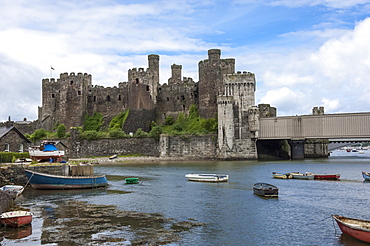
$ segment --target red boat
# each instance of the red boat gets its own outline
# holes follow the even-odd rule
[[[345,234],[353,237],[359,240],[370,243],[370,221],[358,219],[350,218],[342,216],[336,215],[332,215],[333,219],[334,218],[338,225],[341,231]]]
[[[12,227],[21,227],[30,224],[32,221],[32,213],[27,211],[12,211],[10,212],[2,213],[0,216],[0,223],[7,226]]]
[[[314,179],[318,179],[333,180],[338,180],[340,178],[340,174],[317,174],[313,173],[314,177]]]

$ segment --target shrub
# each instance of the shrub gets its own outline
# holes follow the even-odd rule
[[[95,113],[91,116],[89,116],[86,114],[84,118],[84,125],[83,130],[86,131],[99,131],[101,126],[102,126],[103,122],[103,116],[99,113]]]
[[[113,118],[110,123],[109,125],[109,129],[122,129],[122,127],[124,124],[129,114],[129,110],[126,110],[119,114],[114,117]]]
[[[109,130],[109,137],[114,138],[122,138],[126,136],[125,132],[119,129],[113,128]]]
[[[139,137],[137,138],[144,137],[148,137],[148,133],[144,131],[140,128],[134,133],[134,137]]]
[[[154,139],[159,140],[160,136],[160,135],[162,132],[162,128],[159,126],[154,126],[149,133],[149,137],[156,138]]]
[[[66,135],[66,128],[64,124],[59,124],[57,128],[57,137],[60,138],[64,138]]]
[[[47,131],[45,129],[41,128],[41,129],[34,130],[36,131],[30,135],[30,139],[31,141],[40,140],[46,137],[47,135]]]
[[[94,130],[90,130],[88,131],[84,131],[81,135],[81,137],[89,140],[94,140],[98,139],[98,132]]]

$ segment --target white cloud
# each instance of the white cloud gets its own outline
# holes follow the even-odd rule
[[[367,97],[361,95],[370,93],[370,89],[368,85],[368,79],[370,76],[369,61],[370,63],[370,36],[367,34],[370,29],[370,17],[356,24],[355,30],[348,30],[342,35],[328,40],[317,50],[306,51],[308,50],[295,51],[287,56],[282,56],[279,54],[270,54],[267,61],[262,61],[256,65],[258,79],[257,83],[262,83],[258,88],[264,91],[264,93],[259,92],[260,102],[269,103],[273,106],[277,106],[279,110],[282,114],[289,114],[292,109],[282,105],[287,99],[278,99],[279,95],[286,97],[292,97],[292,107],[297,109],[296,113],[306,114],[310,111],[302,112],[302,109],[307,109],[324,104],[326,113],[343,112],[370,111]],[[287,86],[291,89],[287,94]],[[293,100],[298,99],[295,95],[300,95],[299,100]]]
[[[320,5],[338,9],[348,8],[351,7],[361,4],[366,4],[370,3],[370,1],[368,0],[261,0],[263,1],[258,1],[258,3],[269,4],[269,5],[278,6],[297,7],[306,6],[315,6]],[[255,2],[257,1],[249,0],[238,0],[235,2],[242,3],[248,3]]]
[[[333,112],[331,111],[333,111],[337,110],[340,105],[339,104],[339,99],[334,99],[332,100],[324,98],[322,100],[323,105],[325,109],[325,110]]]

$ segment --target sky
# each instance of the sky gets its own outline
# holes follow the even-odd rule
[[[326,114],[364,112],[370,112],[370,0],[186,0],[178,1],[168,0],[126,1],[112,0],[60,0],[56,1],[42,0],[0,0],[0,123],[8,120],[19,121],[26,119],[32,121],[38,119],[38,107],[42,106],[41,99],[41,83],[44,78],[58,78],[62,72],[88,73],[92,75],[92,84],[107,87],[118,86],[119,82],[127,82],[127,71],[132,68],[148,68],[148,54],[160,55],[160,84],[166,83],[171,76],[171,64],[182,65],[182,76],[198,81],[198,62],[207,59],[209,49],[221,49],[221,59],[234,58],[236,71],[249,71],[256,75],[256,105],[263,103],[276,107],[278,116],[303,115],[312,114],[312,108],[323,106]]]

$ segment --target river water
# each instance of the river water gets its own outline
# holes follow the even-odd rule
[[[370,220],[369,208],[370,200],[370,183],[364,182],[360,171],[370,171],[370,150],[365,153],[334,151],[328,159],[310,159],[295,161],[255,161],[154,163],[95,166],[95,172],[108,175],[109,187],[103,190],[93,191],[80,190],[71,192],[26,190],[20,200],[21,206],[29,209],[35,214],[31,232],[23,238],[7,237],[0,233],[0,245],[40,245],[44,234],[44,225],[50,209],[56,209],[61,200],[85,201],[90,204],[115,205],[119,210],[147,213],[158,213],[166,217],[179,221],[191,220],[206,223],[205,225],[194,227],[180,233],[180,241],[170,243],[166,245],[368,245],[342,234],[331,218],[332,213],[345,216]],[[271,174],[275,172],[291,172],[338,173],[342,175],[340,181],[299,180],[293,179],[286,180],[273,179]],[[183,176],[188,173],[216,173],[229,175],[229,182],[217,183],[190,182]],[[270,183],[279,187],[279,198],[262,198],[253,194],[252,185],[258,181]],[[125,185],[124,177],[139,177],[141,183],[132,185]],[[129,240],[122,244],[109,243],[104,245],[130,245]]]

